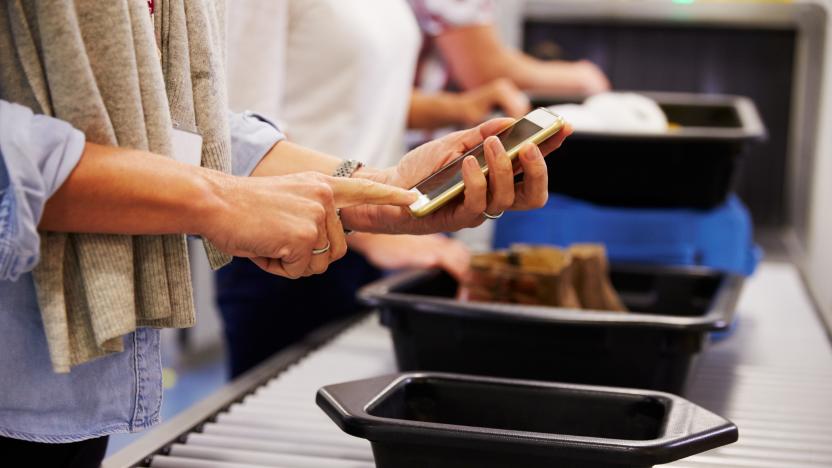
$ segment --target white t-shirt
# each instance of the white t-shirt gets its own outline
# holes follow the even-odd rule
[[[280,122],[290,141],[343,158],[357,159],[375,167],[386,167],[396,163],[404,151],[403,139],[410,97],[421,40],[418,25],[406,0],[236,0],[228,7],[229,37],[229,94],[232,110],[255,110]]]

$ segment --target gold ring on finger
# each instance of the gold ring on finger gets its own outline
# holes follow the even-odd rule
[[[312,252],[313,255],[320,255],[325,253],[329,251],[331,247],[331,242],[327,241],[326,245],[324,247],[317,249],[313,249]]]

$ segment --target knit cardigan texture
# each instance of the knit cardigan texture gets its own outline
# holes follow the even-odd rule
[[[151,17],[146,0],[5,0],[0,8],[0,98],[30,107],[33,111],[62,119],[84,132],[89,142],[151,151],[170,156],[172,127],[199,132],[203,137],[202,166],[226,172],[230,171],[230,144],[225,77],[224,0],[155,0],[155,14]],[[67,373],[74,366],[108,354],[122,351],[124,337],[139,327],[188,327],[194,324],[195,316],[186,241],[183,235],[139,236],[41,232],[41,258],[33,276],[54,371]],[[212,266],[218,268],[230,259],[209,245],[207,249]]]

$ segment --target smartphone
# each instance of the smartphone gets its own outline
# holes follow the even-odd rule
[[[464,184],[462,174],[462,162],[468,155],[474,155],[479,163],[482,172],[487,175],[488,171],[483,145],[480,144],[444,166],[436,172],[415,185],[411,190],[419,195],[419,199],[409,206],[409,210],[414,217],[423,217],[432,213],[446,204],[464,191]],[[555,114],[544,108],[537,108],[497,135],[506,150],[508,157],[514,162],[523,143],[530,142],[538,145],[559,132],[564,125],[564,120],[559,115]]]

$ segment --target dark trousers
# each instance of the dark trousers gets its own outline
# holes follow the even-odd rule
[[[14,463],[18,466],[61,468],[98,468],[104,458],[108,442],[107,436],[78,442],[54,444],[31,442],[8,438],[0,437],[0,450],[3,460]]]
[[[233,379],[279,351],[297,342],[311,332],[325,324],[357,313],[362,309],[355,299],[356,291],[362,286],[379,278],[382,274],[357,253],[349,252],[344,258],[330,265],[325,274],[294,280],[272,275],[263,271],[247,259],[236,259],[217,273],[216,280],[218,303],[224,323],[224,332],[228,347],[230,375]]]

